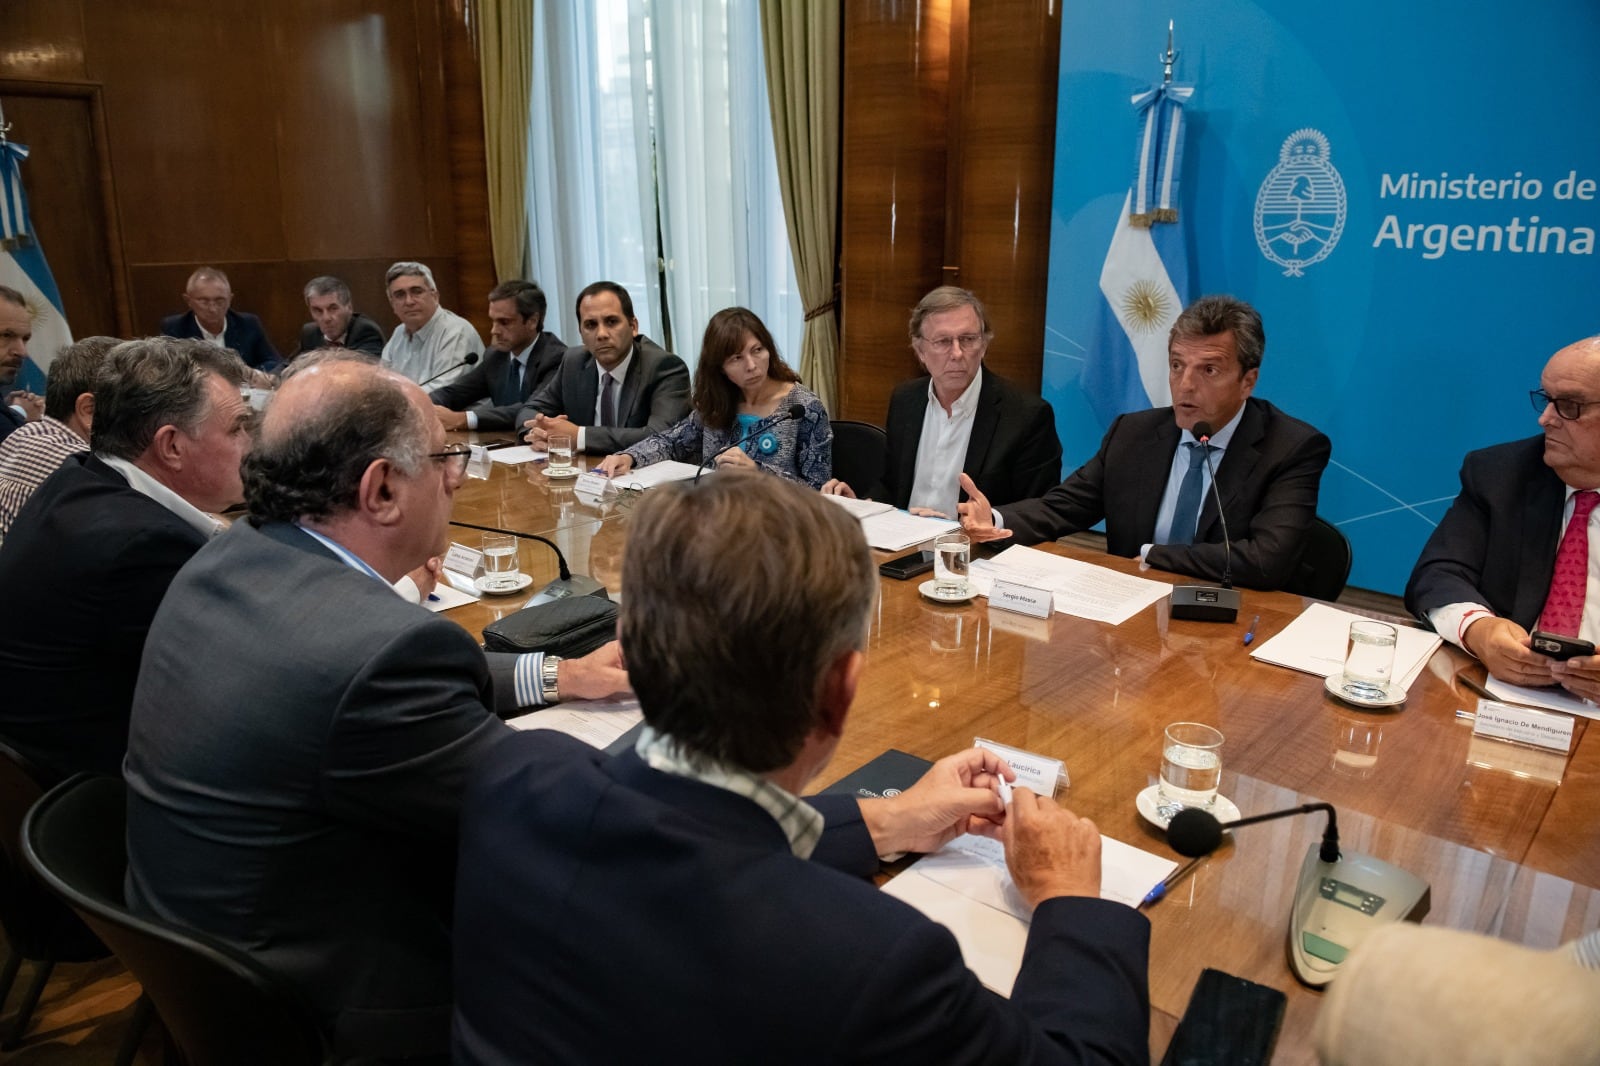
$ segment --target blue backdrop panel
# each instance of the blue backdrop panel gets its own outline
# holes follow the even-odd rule
[[[1043,392],[1056,408],[1067,470],[1091,456],[1105,428],[1080,387],[1084,368],[1096,356],[1101,266],[1133,174],[1135,121],[1129,98],[1159,79],[1168,18],[1176,19],[1177,80],[1195,85],[1181,178],[1192,293],[1231,292],[1253,303],[1263,314],[1268,342],[1257,394],[1326,431],[1335,444],[1318,510],[1342,528],[1356,547],[1352,584],[1398,593],[1429,531],[1457,492],[1460,458],[1470,449],[1539,432],[1526,394],[1555,349],[1600,330],[1600,191],[1600,127],[1588,58],[1600,44],[1600,7],[1591,0],[1548,0],[1540,4],[1347,1],[1338,5],[1209,0],[1162,4],[1131,0],[1113,7],[1074,0],[1064,10]]]

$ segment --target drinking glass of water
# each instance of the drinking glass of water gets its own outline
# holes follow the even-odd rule
[[[566,474],[572,472],[574,456],[574,437],[566,434],[559,434],[548,437],[548,471],[552,474]]]
[[[1214,804],[1218,791],[1221,767],[1220,752],[1224,739],[1220,731],[1210,726],[1192,722],[1178,722],[1165,728],[1157,801],[1161,807],[1196,807],[1208,809]]]
[[[485,533],[482,538],[483,562],[485,574],[483,586],[486,591],[510,591],[517,587],[520,575],[518,553],[518,537],[509,534]]]
[[[947,533],[936,538],[934,542],[934,593],[939,596],[954,597],[966,596],[970,592],[968,580],[970,553],[970,540],[964,533]]]
[[[1349,630],[1349,642],[1343,680],[1340,685],[1342,691],[1353,698],[1367,700],[1381,700],[1387,696],[1394,665],[1397,631],[1393,625],[1380,622],[1363,620],[1351,623]]]

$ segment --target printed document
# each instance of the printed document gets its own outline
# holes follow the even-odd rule
[[[988,597],[995,579],[1053,592],[1054,610],[1062,613],[1117,625],[1170,594],[1171,586],[1165,582],[1136,577],[1103,567],[1024,546],[1011,546],[991,559],[974,559],[970,565],[969,578],[978,594]]]
[[[618,488],[644,490],[666,482],[693,479],[701,468],[695,465],[673,460],[666,460],[645,467],[634,469],[625,474],[615,476],[611,480]],[[708,468],[704,476],[711,476],[712,471]]]
[[[1349,625],[1354,622],[1375,620],[1367,616],[1348,612],[1323,603],[1315,603],[1308,607],[1290,624],[1251,653],[1254,659],[1323,677],[1342,673],[1348,650]],[[1403,687],[1409,689],[1442,641],[1438,634],[1402,624],[1396,625],[1397,637],[1392,677]]]
[[[642,712],[636,698],[627,696],[593,700],[575,700],[508,720],[508,724],[517,729],[553,729],[574,737],[602,750],[642,720]]]
[[[902,551],[931,540],[944,533],[959,532],[960,523],[949,519],[915,516],[904,510],[888,509],[862,518],[862,530],[872,548],[887,551]]]

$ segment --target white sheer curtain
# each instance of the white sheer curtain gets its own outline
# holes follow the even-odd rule
[[[803,318],[782,209],[765,86],[757,0],[538,0],[529,190],[530,238],[537,279],[553,297],[562,293],[560,320],[578,340],[569,304],[581,286],[604,276],[628,286],[643,330],[662,343],[662,287],[675,350],[693,367],[707,320],[722,307],[746,305],[766,322],[786,360],[797,366]]]

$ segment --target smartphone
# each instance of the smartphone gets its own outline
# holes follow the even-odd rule
[[[1269,1062],[1287,1001],[1283,992],[1208,967],[1202,972],[1162,1062],[1162,1066],[1264,1066]]]
[[[1580,656],[1590,656],[1595,654],[1595,645],[1591,642],[1572,637],[1540,631],[1532,633],[1531,644],[1533,651],[1560,661]]]
[[[932,570],[934,563],[934,552],[925,550],[911,553],[882,563],[879,568],[880,574],[898,580],[906,580]]]

